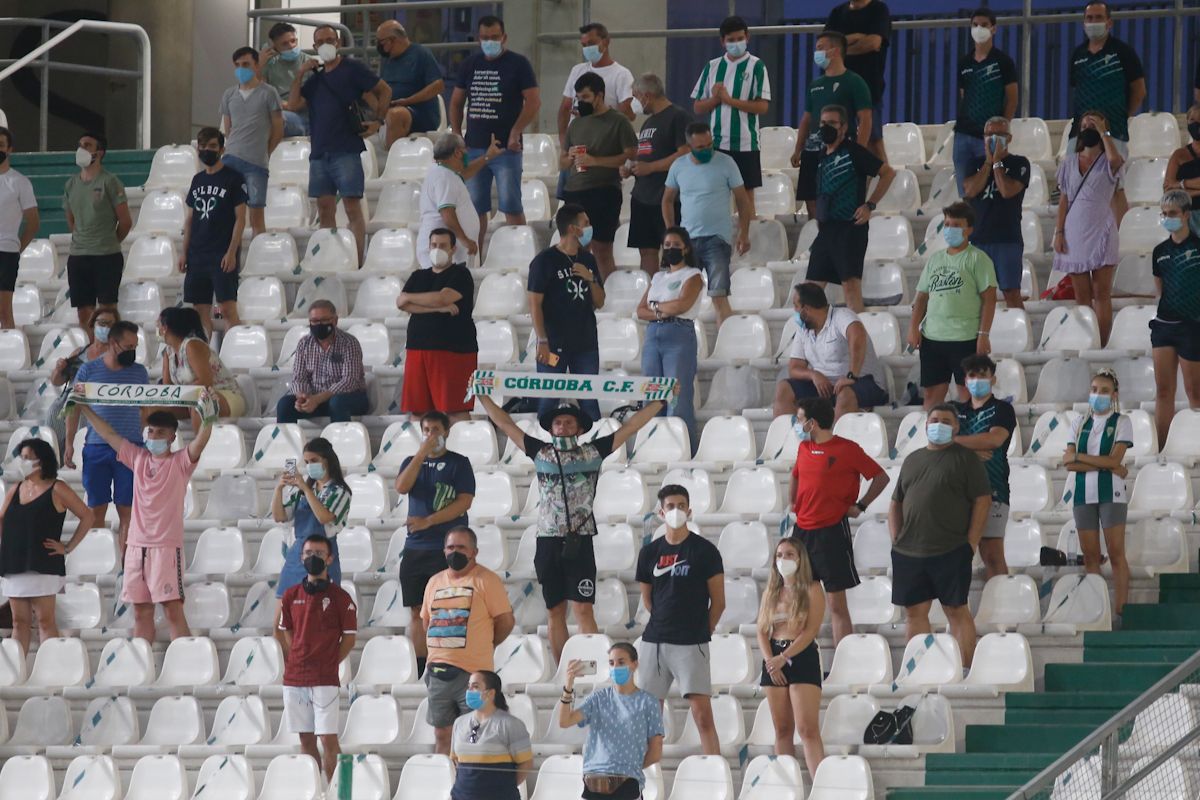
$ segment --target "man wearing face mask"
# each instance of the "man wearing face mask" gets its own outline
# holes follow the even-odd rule
[[[452,261],[465,264],[469,257],[478,256],[481,237],[481,220],[475,210],[467,182],[504,152],[501,146],[493,139],[488,149],[479,156],[471,158],[462,136],[448,132],[436,137],[433,149],[434,164],[429,167],[423,181],[419,198],[420,225],[416,241],[427,243],[434,228],[450,229],[456,240]],[[422,268],[432,266],[433,250],[418,246],[417,259]]]
[[[953,159],[959,195],[964,198],[971,197],[964,188],[964,183],[977,169],[977,160],[985,155],[985,124],[995,117],[1011,120],[1016,111],[1018,95],[1017,72],[1013,60],[993,44],[997,20],[995,12],[987,8],[981,8],[972,13],[970,33],[974,46],[971,52],[965,53],[960,57],[958,65],[958,109],[954,130]]]
[[[0,125],[0,329],[10,329],[14,327],[12,303],[19,267],[20,255],[36,236],[40,223],[37,202],[30,180],[20,172],[12,168],[9,157],[13,151],[13,139],[11,131]]]
[[[272,26],[268,34],[269,42],[259,53],[259,65],[263,80],[277,90],[280,99],[284,128],[284,136],[292,137],[309,135],[307,112],[297,111],[290,101],[290,93],[293,82],[306,57],[300,48],[295,28],[286,22],[279,22]]]
[[[225,90],[218,109],[226,136],[222,158],[226,165],[242,174],[245,182],[250,225],[255,236],[265,231],[265,211],[269,156],[284,136],[284,124],[280,99],[275,89],[261,80],[258,75],[258,53],[253,47],[241,47],[233,53],[234,73],[237,84]]]
[[[929,410],[926,426],[928,446],[909,454],[903,462],[890,505],[888,521],[892,542],[893,587],[892,602],[906,608],[906,639],[932,633],[928,614],[933,600],[938,598],[950,624],[951,633],[958,642],[964,667],[970,667],[976,643],[976,630],[968,602],[974,553],[984,534],[992,502],[992,489],[983,463],[976,453],[953,440],[959,429],[959,415],[953,404],[940,404]]]
[[[1021,287],[1024,249],[1021,225],[1023,197],[1030,180],[1031,169],[1029,159],[1008,151],[1011,138],[1009,120],[1001,115],[988,120],[984,128],[984,155],[969,162],[962,196],[969,201],[978,218],[970,238],[971,242],[993,261],[998,285],[1008,308],[1023,308]]]
[[[1074,49],[1069,60],[1069,84],[1072,90],[1073,115],[1068,152],[1074,151],[1074,138],[1080,134],[1083,114],[1093,110],[1102,112],[1110,127],[1107,133],[1122,156],[1128,158],[1129,118],[1135,116],[1145,100],[1147,93],[1144,70],[1140,58],[1131,46],[1112,35],[1113,22],[1108,4],[1102,1],[1090,3],[1085,7],[1083,25],[1086,40]],[[1122,214],[1125,203],[1122,191],[1120,201]],[[1114,210],[1119,203],[1114,197]]]
[[[328,569],[334,558],[330,540],[321,534],[311,534],[304,542],[301,553],[306,575],[303,581],[288,589],[282,597],[279,625],[285,652],[283,684],[284,714],[289,731],[298,735],[302,752],[315,760],[328,781],[332,779],[339,753],[339,665],[354,648],[357,632],[357,612],[355,602],[342,587],[329,579]]]
[[[277,422],[295,422],[302,418],[329,416],[331,422],[349,422],[353,417],[367,414],[369,409],[361,345],[353,335],[339,329],[336,307],[328,300],[318,299],[309,306],[309,334],[300,339],[294,354],[291,392],[280,398],[277,408]]]
[[[391,88],[391,100],[386,114],[384,129],[374,141],[388,152],[395,141],[410,134],[437,130],[440,121],[437,99],[444,89],[441,68],[429,50],[410,39],[404,27],[394,19],[381,23],[376,33],[376,48],[380,58],[380,77]]]
[[[882,102],[887,66],[887,56],[892,30],[890,11],[884,0],[848,0],[830,10],[825,27],[843,33],[847,38],[846,67],[864,79],[870,88],[873,105],[869,148],[878,159],[886,161],[882,137],[883,114]]]

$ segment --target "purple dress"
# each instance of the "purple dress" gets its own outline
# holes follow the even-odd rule
[[[1118,262],[1118,229],[1110,205],[1119,181],[1124,172],[1124,164],[1114,173],[1110,170],[1106,154],[1102,151],[1085,180],[1079,169],[1079,153],[1070,152],[1060,166],[1057,174],[1058,184],[1070,203],[1064,226],[1067,251],[1065,255],[1055,252],[1053,262],[1053,269],[1065,274],[1086,273]]]

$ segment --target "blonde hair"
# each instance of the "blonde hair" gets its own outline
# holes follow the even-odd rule
[[[788,544],[796,550],[798,557],[798,568],[795,574],[796,585],[788,615],[789,622],[794,627],[800,627],[806,623],[809,610],[809,588],[814,582],[810,560],[804,543],[796,537],[784,537],[777,544]],[[774,611],[785,582],[772,558],[771,571],[766,590],[763,595],[757,620],[758,628],[769,633],[773,626]]]
[[[1112,384],[1114,397],[1113,404],[1113,410],[1120,414],[1119,393],[1119,380],[1115,371],[1111,368],[1105,367],[1097,370],[1092,376],[1092,380],[1099,378],[1107,380]]]

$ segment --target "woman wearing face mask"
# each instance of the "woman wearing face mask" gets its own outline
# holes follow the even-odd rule
[[[814,774],[824,755],[818,720],[821,702],[822,671],[816,639],[825,613],[825,595],[820,583],[814,580],[805,545],[798,538],[788,537],[781,540],[776,548],[774,565],[760,607],[757,623],[757,637],[761,652],[770,655],[764,658],[760,684],[764,689],[774,722],[776,755],[795,756],[794,735],[798,733],[803,747],[806,764],[810,774]]]
[[[1200,231],[1200,104],[1194,104],[1189,108],[1186,119],[1189,138],[1188,143],[1174,152],[1169,159],[1164,178],[1164,191],[1179,189],[1188,193],[1191,198],[1190,227],[1193,232]]]
[[[1111,202],[1123,173],[1124,159],[1110,135],[1106,118],[1098,110],[1083,114],[1074,151],[1064,159],[1058,171],[1058,182],[1061,192],[1053,241],[1054,254],[1053,269],[1070,276],[1077,304],[1092,307],[1096,315],[1102,344],[1106,344],[1112,325],[1112,286],[1118,255],[1118,227],[1111,208]]]
[[[1200,262],[1200,236],[1191,222],[1196,212],[1192,205],[1196,200],[1180,189],[1170,189],[1161,199],[1162,225],[1169,237],[1154,248],[1151,260],[1159,300],[1156,317],[1149,323],[1156,385],[1155,417],[1160,449],[1165,445],[1175,410],[1178,372],[1182,371],[1184,388],[1191,408],[1200,408],[1200,286],[1193,266]]]
[[[688,429],[694,452],[698,439],[695,426],[694,385],[697,368],[697,347],[695,321],[699,313],[703,278],[697,267],[690,237],[683,227],[672,227],[666,231],[662,243],[661,269],[654,276],[637,309],[637,318],[648,322],[642,354],[642,375],[675,377],[681,390],[671,407],[664,407],[661,414],[681,417]]]
[[[8,597],[13,619],[12,636],[19,644],[23,653],[29,653],[32,616],[36,614],[41,642],[60,636],[55,619],[55,596],[65,586],[65,555],[76,548],[90,529],[92,516],[86,504],[65,482],[57,479],[57,457],[52,447],[42,439],[27,439],[18,444],[16,467],[22,479],[7,491],[0,514],[0,594]],[[78,520],[74,534],[65,546],[61,540],[65,514],[69,510]]]
[[[189,307],[168,307],[161,312],[158,322],[158,337],[168,347],[162,363],[162,384],[195,385],[211,387],[216,395],[219,407],[219,416],[223,418],[236,418],[244,415],[246,408],[245,399],[233,375],[223,364],[218,354],[209,344],[198,311]],[[186,408],[171,409],[181,419],[189,413]]]
[[[1103,530],[1114,581],[1114,614],[1120,617],[1128,595],[1130,575],[1125,553],[1125,532],[1128,497],[1124,479],[1128,472],[1122,463],[1126,451],[1133,442],[1132,424],[1129,417],[1119,412],[1119,385],[1115,372],[1102,368],[1092,379],[1089,398],[1089,412],[1074,423],[1071,441],[1062,460],[1069,473],[1067,488],[1073,499],[1073,512],[1086,572],[1100,575],[1101,559],[1099,532]]]
[[[451,791],[451,800],[519,800],[520,788],[532,770],[533,758],[530,736],[524,723],[509,712],[500,677],[494,672],[480,669],[469,676],[465,700],[472,711],[458,718],[453,725],[450,756],[456,766],[455,783]]]
[[[58,360],[50,377],[50,383],[54,386],[61,386],[70,382],[82,364],[102,356],[108,348],[108,335],[113,325],[121,319],[118,311],[114,308],[102,307],[93,312],[89,320],[88,331],[90,339],[89,344],[80,348],[66,358]]]

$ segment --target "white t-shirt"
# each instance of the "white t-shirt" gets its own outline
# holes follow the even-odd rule
[[[464,233],[478,243],[480,223],[468,189],[460,175],[447,167],[435,163],[428,171],[422,185],[419,202],[420,224],[416,247],[419,264],[425,269],[431,266],[428,243],[430,233],[440,227],[445,227],[445,222],[440,212],[445,208],[454,208],[460,225]],[[455,263],[466,262],[469,253],[460,239],[453,257]]]
[[[852,323],[859,322],[858,315],[847,307],[831,307],[826,323],[821,330],[804,329],[799,331],[793,341],[790,358],[805,360],[811,369],[824,375],[834,383],[850,371],[850,352],[846,331]],[[885,385],[880,381],[877,357],[868,334],[866,352],[859,376],[873,376],[880,386]]]
[[[658,272],[652,277],[647,296],[647,302],[653,301],[664,302],[679,299],[683,292],[686,284],[692,277],[702,275],[699,269],[685,266],[677,271],[662,270]],[[696,301],[685,311],[672,315],[684,319],[693,320],[698,317],[701,297],[697,296]]]
[[[30,180],[17,170],[11,168],[0,175],[0,252],[15,253],[20,251],[19,233],[24,211],[38,206]]]
[[[1068,487],[1075,492],[1074,505],[1102,503],[1127,503],[1129,499],[1124,479],[1106,470],[1091,470],[1081,473],[1069,473]],[[1093,423],[1084,449],[1078,452],[1093,456],[1108,455],[1101,452],[1104,429],[1110,415],[1117,412],[1111,411],[1105,415],[1092,414]],[[1117,419],[1112,445],[1124,443],[1128,446],[1133,445],[1133,431],[1131,419],[1122,413]],[[1077,443],[1083,426],[1089,415],[1083,415],[1073,423],[1071,444]],[[1102,488],[1100,479],[1102,471],[1106,477],[1106,484],[1111,480],[1111,493],[1106,486]],[[1081,477],[1084,485],[1081,499],[1079,481]]]
[[[572,98],[572,105],[574,109],[575,83],[580,76],[588,72],[593,72],[597,74],[605,81],[605,103],[611,107],[615,107],[631,97],[634,77],[629,69],[614,61],[611,65],[600,67],[596,67],[587,62],[575,65],[570,72],[563,91],[563,97]]]

